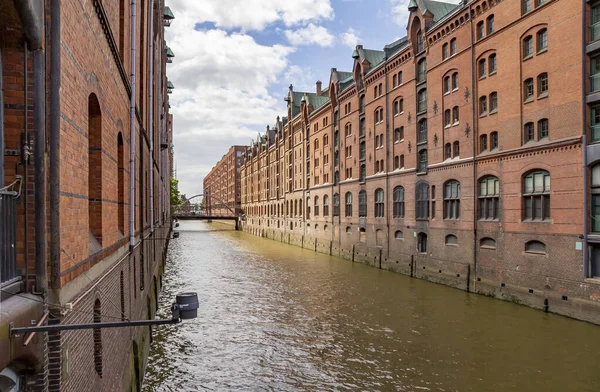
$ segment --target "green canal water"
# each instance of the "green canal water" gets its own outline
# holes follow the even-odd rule
[[[227,226],[182,220],[179,239],[171,240],[161,296],[161,316],[170,317],[169,305],[177,292],[196,291],[200,301],[199,318],[187,322],[155,328],[143,391],[506,391],[600,391],[600,327],[415,279],[231,230]]]

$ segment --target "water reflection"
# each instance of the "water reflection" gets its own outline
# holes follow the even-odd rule
[[[170,317],[169,303],[177,292],[197,290],[201,304],[198,319],[174,326],[156,328],[145,380],[144,391],[216,390],[222,391],[597,391],[600,387],[599,327],[444,287],[230,230],[220,225],[185,221],[180,225],[181,237],[171,242],[161,298],[161,316]]]

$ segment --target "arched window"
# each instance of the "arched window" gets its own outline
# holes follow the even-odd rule
[[[547,47],[548,42],[547,41],[547,29],[544,28],[537,32],[537,51],[538,53],[544,51]]]
[[[315,196],[314,201],[314,215],[315,217],[319,216],[319,197],[317,196]]]
[[[452,74],[452,88],[453,90],[457,90],[458,88],[458,72],[456,72]]]
[[[446,109],[444,113],[444,124],[447,128],[448,127],[451,125],[451,113],[450,109]]]
[[[539,74],[537,78],[538,84],[538,97],[543,97],[547,95],[548,93],[548,74],[546,72]]]
[[[405,167],[404,160],[404,156],[402,153],[400,156],[400,162],[399,166],[400,168],[404,168]]]
[[[444,147],[444,159],[448,159],[452,158],[452,148],[451,143],[446,143]]]
[[[525,252],[528,253],[534,254],[545,255],[546,253],[546,246],[543,242],[535,240],[534,240],[527,242],[525,245]]]
[[[119,3],[119,51],[121,62],[124,63],[125,59],[124,54],[125,56],[125,22],[127,18],[125,16],[125,0],[120,0]]]
[[[490,114],[496,113],[498,109],[498,96],[497,92],[492,92],[489,96],[489,106]]]
[[[427,149],[423,149],[418,151],[418,166],[417,170],[420,174],[427,171],[428,163]]]
[[[384,197],[384,193],[383,189],[380,188],[375,191],[375,217],[378,218],[384,217],[385,207]]]
[[[458,106],[454,106],[452,110],[453,123],[455,124],[459,123],[459,108]]]
[[[525,59],[531,57],[533,54],[533,40],[532,36],[528,36],[524,38],[523,43],[523,58]]]
[[[534,124],[531,122],[524,124],[524,135],[523,140],[524,138],[524,143],[526,143],[530,141],[533,141],[535,136],[534,129]]]
[[[542,170],[538,170],[527,173],[523,178],[523,220],[544,220],[550,218],[550,176],[549,172]]]
[[[542,119],[538,121],[538,140],[541,140],[549,137],[549,130],[548,119]]]
[[[427,67],[425,57],[418,62],[418,69],[417,82],[420,83],[425,81],[426,79]]]
[[[307,197],[306,202],[306,219],[310,219],[311,210],[310,203],[310,197]],[[279,206],[278,204],[277,212],[278,218],[279,216]]]
[[[459,219],[460,215],[460,182],[453,180],[445,183],[444,189],[444,219]]]
[[[429,219],[429,185],[424,182],[419,182],[416,187],[416,220],[425,220]]]
[[[498,133],[499,132],[495,131],[490,133],[490,150],[494,150],[497,149],[499,144]]]
[[[381,247],[382,247],[385,239],[384,237],[385,237],[383,230],[379,229],[377,229],[376,232],[376,246]]]
[[[488,71],[489,75],[490,75],[494,74],[497,70],[496,56],[495,52],[488,57]]]
[[[524,14],[530,12],[532,9],[532,0],[522,0],[522,13]]]
[[[359,98],[359,109],[360,113],[363,113],[365,108],[365,101],[364,103],[365,96],[363,93]]]
[[[486,66],[486,59],[484,58],[485,59],[480,59],[478,63],[478,74],[479,78],[486,76],[487,67]]]
[[[450,54],[451,56],[456,54],[457,52],[457,42],[456,38],[452,38],[450,42]]]
[[[496,248],[496,242],[493,238],[487,237],[485,237],[480,240],[480,248],[485,249],[495,250]]]
[[[120,234],[120,238],[124,238],[125,234],[125,165],[124,146],[123,137],[121,132],[119,132],[117,138],[117,143],[118,147],[117,152],[118,183],[118,229]]]
[[[419,53],[424,50],[424,44],[422,32],[420,29],[417,32],[416,36],[417,40],[417,53]]]
[[[397,240],[403,240],[403,232],[399,230],[396,230],[394,234],[394,238]]]
[[[328,195],[325,195],[323,199],[323,216],[325,217],[329,216],[329,199]]]
[[[479,182],[479,219],[484,220],[495,220],[499,219],[499,178],[492,176],[483,177]]]
[[[345,195],[345,216],[348,217],[352,217],[352,194],[351,192],[347,192]]]
[[[345,135],[346,137],[351,136],[352,132],[352,127],[351,123],[347,123],[345,126]]]
[[[494,15],[493,14],[489,16],[488,16],[486,20],[486,31],[487,35],[494,33],[495,29],[494,19]]]
[[[458,239],[455,235],[451,234],[450,234],[445,237],[445,245],[456,246],[458,246]]]
[[[419,121],[418,126],[418,138],[417,143],[422,143],[427,142],[427,134],[428,130],[427,123],[427,119],[424,118]]]
[[[417,112],[420,113],[425,112],[427,109],[427,91],[426,89],[422,89],[418,92],[417,97]]]
[[[95,94],[90,94],[88,98],[88,218],[90,237],[89,250],[89,254],[93,254],[101,250],[103,245],[103,197],[103,184],[102,180],[103,174],[102,170],[103,166],[102,141],[102,117],[100,104]]]
[[[319,149],[319,140],[318,138],[314,140],[314,149],[315,151]]]
[[[453,144],[453,157],[455,158],[460,156],[460,146],[459,141],[454,141]]]
[[[103,361],[102,338],[102,330],[99,328],[94,328],[93,331],[94,355],[94,366],[97,373],[102,378],[103,370]],[[99,323],[102,321],[101,310],[101,304],[100,299],[96,299],[94,304],[93,313],[93,323]]]
[[[367,195],[365,190],[361,190],[359,193],[359,217],[366,217],[367,215]]]
[[[402,72],[401,70],[399,73],[398,71],[398,85],[401,85],[403,83]]]
[[[364,227],[361,227],[359,230],[359,241],[362,243],[366,242],[366,231]]]
[[[364,182],[366,179],[366,163],[365,165],[364,163],[360,165],[359,182]]]
[[[404,218],[405,214],[405,199],[404,188],[400,186],[396,186],[393,191],[393,218]]]
[[[444,43],[442,47],[442,54],[443,60],[447,59],[449,56],[449,47],[448,43]]]
[[[444,92],[445,94],[450,93],[451,89],[451,83],[450,76],[446,76],[443,80],[443,84]]]
[[[485,36],[484,23],[485,22],[481,21],[477,23],[476,28],[476,36],[477,40],[479,40],[483,38]]]
[[[345,229],[345,231],[347,234],[351,234],[351,227],[349,226],[348,225]]]
[[[399,142],[403,140],[404,138],[404,129],[403,127],[399,127],[394,130],[394,140],[395,142]]]
[[[397,76],[395,73],[392,78],[392,84],[394,88],[397,86]]]
[[[417,251],[420,253],[426,253],[427,251],[427,234],[422,232],[418,234],[417,239]]]
[[[485,96],[483,96],[479,98],[479,112],[480,116],[486,115],[487,113],[487,97]]]
[[[339,193],[338,195],[337,193],[333,195],[333,216],[339,216],[340,214],[340,200]]]

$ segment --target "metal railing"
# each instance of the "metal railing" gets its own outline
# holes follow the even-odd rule
[[[0,191],[0,286],[4,286],[20,280],[21,276],[20,272],[17,268],[16,250],[17,230],[17,200],[13,192]]]

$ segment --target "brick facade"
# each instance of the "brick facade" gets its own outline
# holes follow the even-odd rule
[[[94,1],[63,0],[59,3],[60,23],[52,16],[53,1],[13,2],[0,0],[0,43],[2,55],[5,148],[12,152],[4,158],[4,185],[16,181],[15,189],[22,185],[21,193],[17,194],[16,241],[15,245],[19,275],[9,283],[2,280],[2,329],[12,322],[17,326],[28,326],[31,320],[68,324],[152,318],[155,314],[171,224],[169,193],[172,170],[172,117],[170,113],[166,73],[166,44],[164,38],[164,0],[137,0],[135,107],[133,141],[130,132],[131,51],[131,1]],[[35,335],[27,346],[23,347],[23,336],[0,338],[0,351],[11,354],[0,358],[0,370],[8,366],[20,373],[26,390],[81,391],[140,390],[151,336],[149,328],[115,328],[103,330],[66,331]],[[34,173],[43,170],[46,176],[46,240],[40,240],[34,226],[36,213]],[[35,85],[33,57],[39,53],[47,64],[43,86]],[[48,274],[40,275],[36,269],[36,242],[43,244]],[[51,79],[51,66],[57,55],[60,59],[58,103],[51,100],[56,80]],[[36,88],[45,89],[41,125],[34,122],[34,115],[40,108],[34,98]],[[34,158],[24,159],[28,150],[34,154],[44,150],[44,168],[34,167]],[[47,146],[33,145],[34,134],[44,132]],[[130,143],[135,145],[135,172],[130,172]],[[56,118],[59,132],[57,151],[51,144]],[[52,35],[59,30],[60,48],[52,48]],[[135,206],[130,203],[130,181],[135,189]],[[38,47],[34,47],[36,25],[41,31]],[[57,190],[58,203],[50,204],[52,190]],[[135,226],[130,228],[130,208],[134,208]],[[35,280],[48,283],[48,289],[36,286]],[[38,18],[26,18],[28,12],[36,13]],[[56,150],[59,156],[56,162],[50,158]],[[28,11],[24,3],[33,4]],[[134,240],[130,247],[130,233]]]
[[[596,44],[590,6],[567,0],[536,2],[476,0],[454,5],[432,2],[411,1],[406,36],[376,51],[356,46],[352,71],[332,70],[327,88],[317,81],[316,92],[297,92],[290,85],[287,116],[247,148],[240,174],[244,227],[248,232],[471,291],[594,322],[600,323],[600,284],[593,222],[597,214],[589,194],[591,168],[599,158],[592,104],[599,99],[588,75]],[[581,19],[585,10],[587,25],[585,37],[581,33]],[[361,192],[366,194],[365,214],[360,212]],[[347,214],[346,198],[352,202]]]
[[[242,158],[246,148],[243,146],[232,146],[229,150],[215,166],[211,170],[206,176],[203,181],[204,207],[204,211],[207,215],[216,216],[228,216],[239,215],[241,208],[241,193],[240,174]]]

